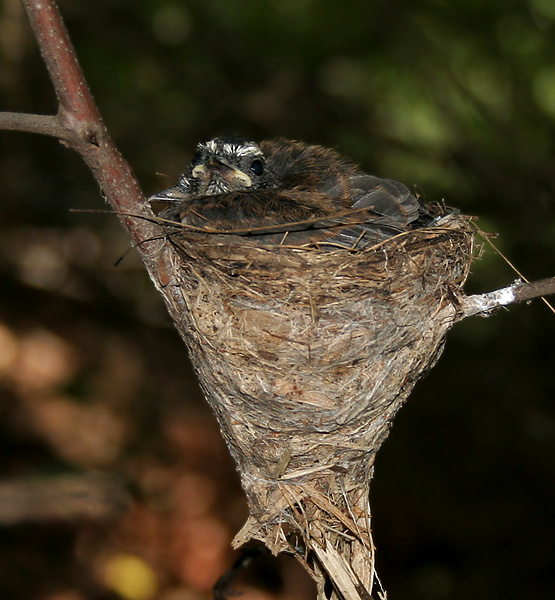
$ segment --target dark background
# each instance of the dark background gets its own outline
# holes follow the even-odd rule
[[[430,200],[440,200],[478,217],[481,229],[499,233],[496,244],[530,280],[555,275],[555,4],[550,0],[371,0],[189,0],[69,0],[59,3],[90,85],[114,138],[149,194],[171,184],[188,161],[196,143],[222,132],[239,132],[257,139],[284,136],[335,147],[371,173],[400,180]],[[210,587],[234,558],[228,545],[247,515],[235,470],[188,366],[185,350],[133,251],[115,266],[130,245],[113,215],[75,212],[71,209],[105,210],[98,188],[79,158],[54,140],[22,133],[0,133],[0,598],[45,600],[124,599],[194,600],[210,597]],[[483,318],[467,319],[451,331],[444,356],[403,408],[378,459],[371,495],[380,577],[392,600],[548,600],[555,594],[555,316],[540,300]],[[18,0],[0,2],[0,96],[2,110],[54,112],[57,103]],[[284,558],[255,563],[240,586],[246,599],[311,598],[315,592],[292,560]],[[82,478],[93,473],[110,479],[104,502],[90,504],[87,518],[62,509],[49,492],[62,477]],[[468,291],[486,291],[509,283],[517,276],[488,247],[469,278]],[[28,483],[39,481],[42,491],[28,493]],[[93,487],[100,494],[107,483],[101,476]]]

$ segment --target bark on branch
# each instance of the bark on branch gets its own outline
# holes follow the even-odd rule
[[[164,236],[162,229],[152,220],[154,216],[128,164],[117,150],[102,120],[77,59],[57,6],[53,0],[22,0],[28,16],[57,95],[59,106],[57,115],[40,115],[9,113],[0,113],[0,129],[24,131],[49,135],[55,137],[80,154],[91,170],[105,197],[136,244],[151,277],[155,280],[155,256],[160,244],[157,240]]]
[[[5,130],[19,131],[49,135],[65,141],[67,137],[67,133],[60,121],[57,115],[39,115],[22,113],[0,112],[0,129]]]
[[[523,282],[519,280],[507,287],[486,293],[469,296],[464,297],[461,303],[462,314],[461,318],[464,318],[476,315],[487,316],[493,311],[497,309],[514,303],[525,302],[540,297],[555,294],[555,277],[532,282]]]

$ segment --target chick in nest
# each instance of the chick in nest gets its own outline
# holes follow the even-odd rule
[[[237,136],[221,136],[199,145],[191,163],[175,185],[152,196],[149,201],[171,204],[160,217],[210,232],[246,235],[262,244],[281,244],[310,247],[359,249],[406,231],[429,224],[436,215],[401,183],[365,174],[332,149],[283,139],[264,141],[259,144]]]

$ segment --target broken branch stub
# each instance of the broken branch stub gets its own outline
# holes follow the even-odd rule
[[[473,255],[473,235],[464,217],[450,213],[433,226],[412,231],[360,252],[322,251],[282,246],[260,246],[246,237],[168,232],[168,246],[159,259],[163,274],[170,311],[189,348],[192,362],[239,470],[251,513],[234,542],[237,546],[250,539],[262,540],[273,552],[293,551],[316,579],[323,599],[325,582],[332,582],[334,598],[369,598],[375,578],[368,495],[375,455],[388,433],[393,418],[420,376],[438,360],[446,333],[460,316],[459,301]]]

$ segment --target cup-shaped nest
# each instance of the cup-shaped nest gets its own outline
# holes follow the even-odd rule
[[[286,550],[296,552],[318,580],[330,576],[338,590],[346,594],[337,577],[372,588],[373,566],[368,504],[368,490],[375,454],[388,433],[391,421],[418,379],[434,364],[440,354],[446,333],[458,317],[458,303],[473,255],[473,236],[465,218],[452,212],[427,227],[401,234],[362,251],[328,250],[259,245],[245,237],[168,231],[168,245],[159,257],[164,281],[170,288],[170,309],[189,348],[192,362],[239,470],[250,507],[250,518],[235,541],[239,544],[252,537],[261,540],[275,552]]]

